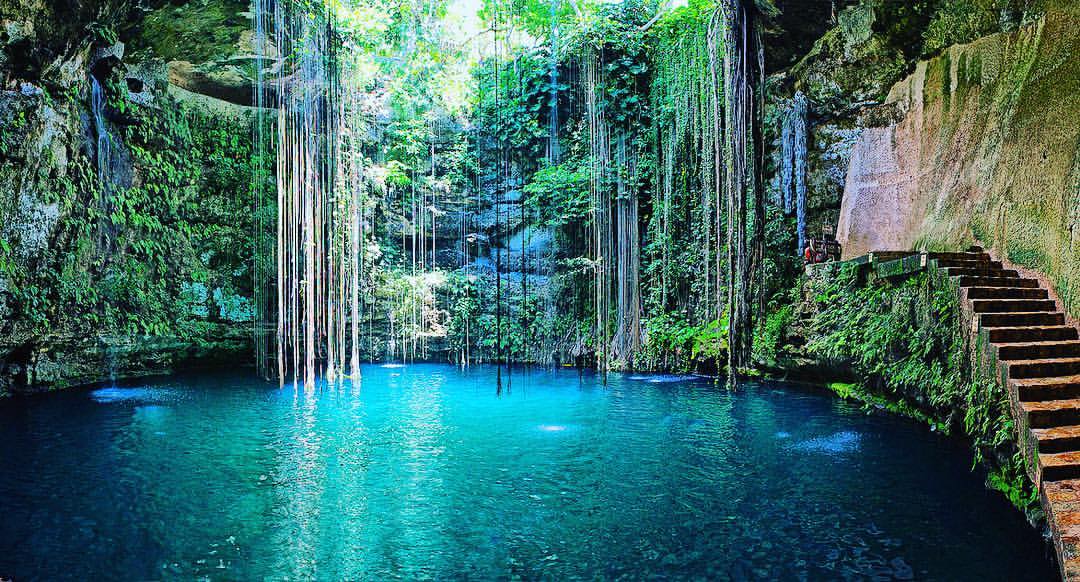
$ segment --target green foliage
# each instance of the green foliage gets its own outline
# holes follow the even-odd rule
[[[234,53],[236,45],[243,34],[249,31],[252,23],[242,14],[251,8],[248,3],[241,0],[193,0],[183,3],[163,3],[158,7],[150,10],[142,21],[140,33],[134,40],[134,49],[152,48],[155,55],[165,60],[185,60],[193,62],[205,62],[226,57]]]
[[[959,401],[963,380],[961,373],[962,341],[957,330],[958,309],[949,290],[930,292],[927,275],[911,278],[896,287],[883,285],[855,286],[855,267],[846,264],[837,277],[817,295],[817,303],[825,307],[815,317],[812,327],[817,333],[807,348],[811,354],[833,361],[851,361],[869,377],[886,379],[884,387],[897,395],[918,394],[932,407],[939,410],[948,410]]]
[[[981,36],[998,31],[1003,23],[1003,16],[1009,14],[1011,10],[1018,8],[1021,3],[1014,0],[949,0],[942,3],[923,33],[923,56],[930,56],[953,44],[969,42]]]
[[[1022,239],[1009,240],[1008,254],[1009,260],[1019,265],[1035,269],[1045,269],[1050,263],[1045,251],[1033,245],[1028,245],[1033,241],[1026,241]]]
[[[387,185],[397,188],[404,188],[409,186],[412,181],[409,167],[404,163],[398,160],[389,160],[385,166],[385,178]]]
[[[179,311],[180,282],[187,280],[203,280],[231,292],[218,292],[217,298],[251,290],[248,272],[252,254],[250,199],[253,153],[246,119],[213,119],[180,106],[134,112],[140,122],[125,129],[124,140],[139,175],[129,188],[112,188],[105,202],[113,238],[112,244],[124,251],[104,268],[104,299],[120,328],[147,334],[181,333],[189,315]],[[223,311],[217,306],[208,310],[208,318],[218,319]]]
[[[17,259],[10,243],[0,246],[0,277],[8,282],[8,302],[15,312],[13,321],[39,337],[56,331],[187,336],[198,330],[200,321],[249,317],[239,296],[250,295],[251,236],[250,189],[253,172],[250,130],[245,119],[217,119],[166,101],[157,109],[132,107],[126,100],[126,86],[112,78],[105,83],[108,111],[132,122],[124,126],[111,124],[113,161],[109,184],[101,183],[89,151],[72,150],[66,163],[39,195],[42,202],[56,204],[60,214],[56,235],[61,248],[47,252],[33,267]],[[214,293],[201,307],[182,300],[184,287],[190,280],[211,284]],[[77,112],[78,102],[70,95],[54,106]]]
[[[119,40],[116,32],[111,25],[98,22],[92,22],[87,27],[96,43],[103,46],[110,46],[114,44]]]
[[[527,196],[526,203],[534,209],[543,224],[559,227],[574,223],[579,225],[589,217],[592,207],[588,183],[589,175],[587,169],[566,164],[544,167],[536,172],[525,186],[524,191]]]
[[[555,278],[559,296],[557,315],[542,316],[526,329],[552,334],[546,340],[574,354],[594,343],[597,325],[595,294],[597,264],[593,227],[598,201],[632,199],[640,223],[634,235],[616,218],[622,236],[639,236],[642,246],[640,280],[647,353],[633,360],[635,367],[683,369],[712,368],[723,359],[726,323],[715,321],[727,291],[721,283],[727,266],[723,230],[726,219],[721,208],[717,167],[722,89],[715,65],[718,54],[709,50],[709,34],[718,10],[716,2],[695,0],[675,10],[659,2],[581,3],[583,17],[561,20],[556,54],[548,43],[521,50],[509,49],[507,58],[486,58],[473,70],[477,102],[472,121],[478,153],[476,171],[481,181],[508,175],[513,190],[520,182],[526,204],[521,229],[540,227],[554,231]],[[792,252],[794,228],[789,219],[771,217],[767,229],[768,249],[761,265],[768,300],[789,289],[800,264]],[[487,2],[486,17],[519,26],[518,14],[534,21],[537,36],[545,33],[541,25],[549,6],[525,1]],[[552,66],[558,76],[558,127],[551,128]],[[557,129],[561,155],[559,164],[545,163],[552,130]],[[510,320],[521,320],[518,305],[512,302]],[[604,142],[597,142],[598,123],[603,123]],[[482,304],[484,315],[491,313],[491,304]],[[589,110],[597,115],[590,126]]]
[[[786,333],[794,318],[795,310],[793,305],[785,304],[768,313],[764,322],[759,325],[754,340],[754,348],[755,356],[758,360],[770,365],[775,365],[780,349],[785,339]]]
[[[456,271],[451,274],[448,283],[447,299],[450,306],[450,319],[447,332],[447,344],[453,354],[463,354],[468,350],[472,351],[477,336],[481,335],[483,331],[470,324],[476,321],[481,312],[480,305],[480,299],[476,278]]]
[[[509,362],[540,362],[544,346],[538,341],[537,337],[552,337],[558,325],[557,321],[545,318],[543,298],[535,295],[525,298],[520,283],[504,280],[502,284],[503,311],[501,325],[494,312],[495,298],[495,286],[493,274],[476,275],[455,271],[450,273],[439,291],[440,303],[448,306],[448,323],[446,327],[446,338],[450,359],[459,358],[466,349],[472,361],[494,361],[501,355]]]
[[[485,22],[489,22],[498,17],[506,28],[523,29],[535,38],[543,38],[550,34],[552,5],[545,0],[483,0],[478,16]],[[570,2],[559,2],[556,14],[556,18],[561,28],[569,30],[578,20],[574,7]],[[585,0],[580,0],[579,6],[584,4]]]
[[[973,441],[976,461],[989,464],[991,485],[1006,492],[1012,502],[1025,511],[1036,511],[1038,503],[1014,443],[1014,428],[1006,390],[971,362],[960,324],[960,308],[957,290],[942,275],[925,273],[914,275],[899,282],[859,285],[856,266],[846,264],[836,272],[826,273],[809,282],[816,291],[817,310],[809,324],[807,353],[838,366],[850,365],[865,384],[845,387],[839,391],[875,405],[918,418],[945,432],[961,431]]]
[[[803,271],[802,259],[795,250],[797,246],[797,228],[795,216],[785,215],[781,208],[769,206],[766,211],[765,234],[765,250],[762,266],[764,288],[762,292],[771,303],[788,303],[797,302],[798,281]]]
[[[495,140],[499,146],[510,151],[531,173],[539,167],[538,162],[544,159],[549,134],[548,121],[551,103],[550,59],[546,47],[521,51],[512,58],[483,60],[474,72],[478,100],[474,114],[480,126],[480,133]],[[565,91],[569,86],[560,83],[559,89]]]
[[[717,370],[727,351],[727,330],[728,322],[726,317],[700,325],[691,324],[683,314],[663,313],[645,320],[646,341],[643,353],[647,368],[686,372],[707,370],[712,371]]]

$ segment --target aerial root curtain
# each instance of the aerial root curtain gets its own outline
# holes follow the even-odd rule
[[[663,82],[652,87],[654,109],[651,122],[656,136],[654,214],[648,227],[649,238],[672,241],[671,224],[679,219],[692,222],[698,250],[691,255],[700,279],[683,290],[668,284],[670,251],[665,244],[659,245],[663,267],[655,277],[661,291],[653,300],[666,309],[683,309],[698,326],[727,320],[728,368],[732,375],[749,364],[754,315],[762,310],[761,282],[764,248],[765,205],[762,195],[761,134],[764,91],[763,58],[758,32],[760,17],[757,6],[738,0],[723,0],[704,30],[690,32],[662,56],[654,75]],[[609,63],[605,63],[604,46],[590,46],[580,55],[590,149],[590,256],[594,266],[593,289],[597,367],[632,367],[644,344],[640,222],[638,207],[638,139],[633,127],[649,117],[610,111]],[[675,192],[681,187],[702,193],[690,199],[689,219],[680,219]],[[676,164],[683,165],[688,171],[676,172]]]
[[[590,140],[590,175],[589,186],[592,209],[589,232],[591,257],[594,263],[594,331],[597,340],[596,359],[598,368],[605,371],[614,363],[621,367],[633,367],[635,358],[643,344],[641,281],[641,237],[639,233],[638,190],[638,151],[642,146],[626,124],[610,117],[601,94],[608,90],[601,49],[590,48],[581,56],[585,83],[583,87]]]
[[[755,8],[744,0],[722,0],[721,9],[724,26],[724,109],[725,175],[724,188],[728,207],[727,248],[729,269],[728,288],[728,379],[731,386],[738,371],[750,363],[754,304],[761,310],[761,301],[755,301],[755,288],[761,288],[761,266],[764,253],[764,232],[765,213],[762,184],[761,154],[754,147],[762,147],[761,120],[764,98],[764,58],[760,41],[758,14]]]
[[[754,314],[760,307],[764,215],[760,159],[763,68],[755,6],[736,0],[723,0],[706,30],[686,40],[697,46],[680,51],[664,71],[686,60],[700,65],[677,77],[690,107],[658,122],[636,104],[622,113],[610,106],[606,91],[616,92],[602,46],[587,46],[580,55],[582,103],[588,127],[591,207],[587,253],[593,266],[596,366],[636,367],[645,346],[643,289],[652,275],[641,268],[644,239],[660,233],[669,241],[674,204],[701,205],[692,215],[701,252],[691,253],[701,281],[680,287],[668,284],[669,268],[661,272],[660,304],[666,308],[686,304],[696,326],[728,320],[729,370],[734,373],[748,364]],[[364,91],[348,85],[354,78],[332,10],[322,5],[273,0],[254,0],[256,63],[256,100],[261,116],[256,126],[256,350],[259,367],[267,377],[302,379],[310,385],[321,372],[330,378],[358,373],[358,330],[361,313],[370,313],[373,281],[364,275],[366,241],[374,214],[365,191],[363,139],[365,124],[358,102]],[[640,206],[648,171],[657,156],[663,163],[658,181],[664,202],[656,225],[643,239]],[[502,276],[495,275],[497,361],[503,362]],[[548,153],[551,164],[559,161],[558,111],[553,108]],[[652,122],[663,143],[652,153],[642,128]],[[676,171],[676,159],[690,150],[693,178]],[[677,183],[698,184],[684,203],[673,199]],[[509,155],[499,151],[501,182],[505,188]],[[528,278],[522,277],[522,313],[527,312]],[[496,274],[502,269],[502,251],[496,248]],[[553,82],[552,105],[558,105],[558,85]],[[504,228],[498,211],[495,231]],[[434,212],[430,224],[434,241]]]
[[[253,0],[256,70],[255,95],[259,113],[255,131],[258,160],[254,178],[256,209],[256,353],[258,366],[263,375],[313,384],[319,372],[332,381],[342,374],[359,375],[358,337],[365,230],[362,136],[363,122],[359,113],[359,93],[346,85],[348,60],[338,49],[342,44],[331,10],[323,6],[271,0]]]
[[[797,91],[794,96],[781,111],[781,132],[780,155],[778,174],[779,183],[775,192],[778,198],[773,202],[787,214],[795,213],[797,218],[797,249],[801,255],[806,243],[807,143],[807,123],[808,101],[802,91]]]

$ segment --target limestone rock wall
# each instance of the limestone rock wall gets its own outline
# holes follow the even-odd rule
[[[944,50],[940,56],[918,63],[914,72],[893,86],[879,109],[883,122],[864,128],[854,146],[845,185],[837,233],[847,258],[873,250],[904,249],[951,250],[979,243],[1017,264],[1046,273],[1071,314],[1080,314],[1080,29],[1080,6],[1062,5],[1048,9],[1044,17],[1013,32],[995,34]]]
[[[224,359],[234,364],[250,357],[250,252],[251,109],[236,104],[249,100],[251,83],[244,64],[220,64],[246,50],[247,3],[219,0],[172,3],[119,0],[0,0],[0,394],[158,373]],[[205,77],[200,85],[176,74],[168,64],[182,62]],[[182,86],[204,91],[201,95],[185,91]]]
[[[810,236],[837,226],[854,145],[861,136],[867,141],[891,139],[887,133],[873,131],[899,121],[899,112],[894,103],[886,103],[892,87],[916,70],[920,62],[941,55],[949,46],[1002,32],[1012,32],[1052,11],[1075,3],[1070,0],[917,0],[898,2],[889,0],[847,0],[813,8],[813,17],[791,18],[814,3],[777,2],[784,15],[778,21],[784,33],[770,42],[769,48],[781,54],[797,46],[800,55],[791,67],[777,70],[772,79],[769,103],[774,113],[766,116],[766,134],[773,145],[767,149],[766,170],[774,172],[781,167],[778,124],[770,124],[786,106],[793,94],[800,92],[807,97],[808,117],[806,227]],[[799,39],[814,33],[817,39],[809,49]],[[778,179],[768,185],[775,191]]]

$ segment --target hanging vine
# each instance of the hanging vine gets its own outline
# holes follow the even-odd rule
[[[258,255],[255,275],[258,322],[255,328],[258,364],[263,373],[284,380],[288,376],[311,387],[320,371],[331,381],[341,374],[359,375],[358,339],[362,265],[363,156],[360,135],[366,130],[358,113],[357,89],[346,84],[355,77],[341,72],[348,62],[339,55],[342,42],[333,12],[325,6],[269,0],[255,0],[256,102],[262,117],[257,124],[256,148],[272,148],[276,187],[272,195],[259,187],[256,197]],[[273,248],[268,248],[269,215],[275,217]],[[273,340],[269,340],[270,319],[276,323]],[[271,276],[268,257],[272,255],[275,267]],[[270,127],[273,135],[263,134]]]

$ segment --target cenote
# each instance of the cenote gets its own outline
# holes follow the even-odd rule
[[[1080,0],[5,0],[0,6],[0,580],[92,580],[1049,580],[1080,580]]]
[[[1057,576],[1049,547],[1000,494],[987,490],[965,444],[898,416],[875,414],[816,389],[774,382],[746,383],[734,391],[719,389],[710,378],[610,373],[606,386],[595,372],[514,368],[496,394],[495,367],[365,365],[362,380],[295,389],[237,374],[179,376],[0,401],[0,570],[18,579],[317,579],[342,580],[431,579],[835,579],[1039,580]]]

